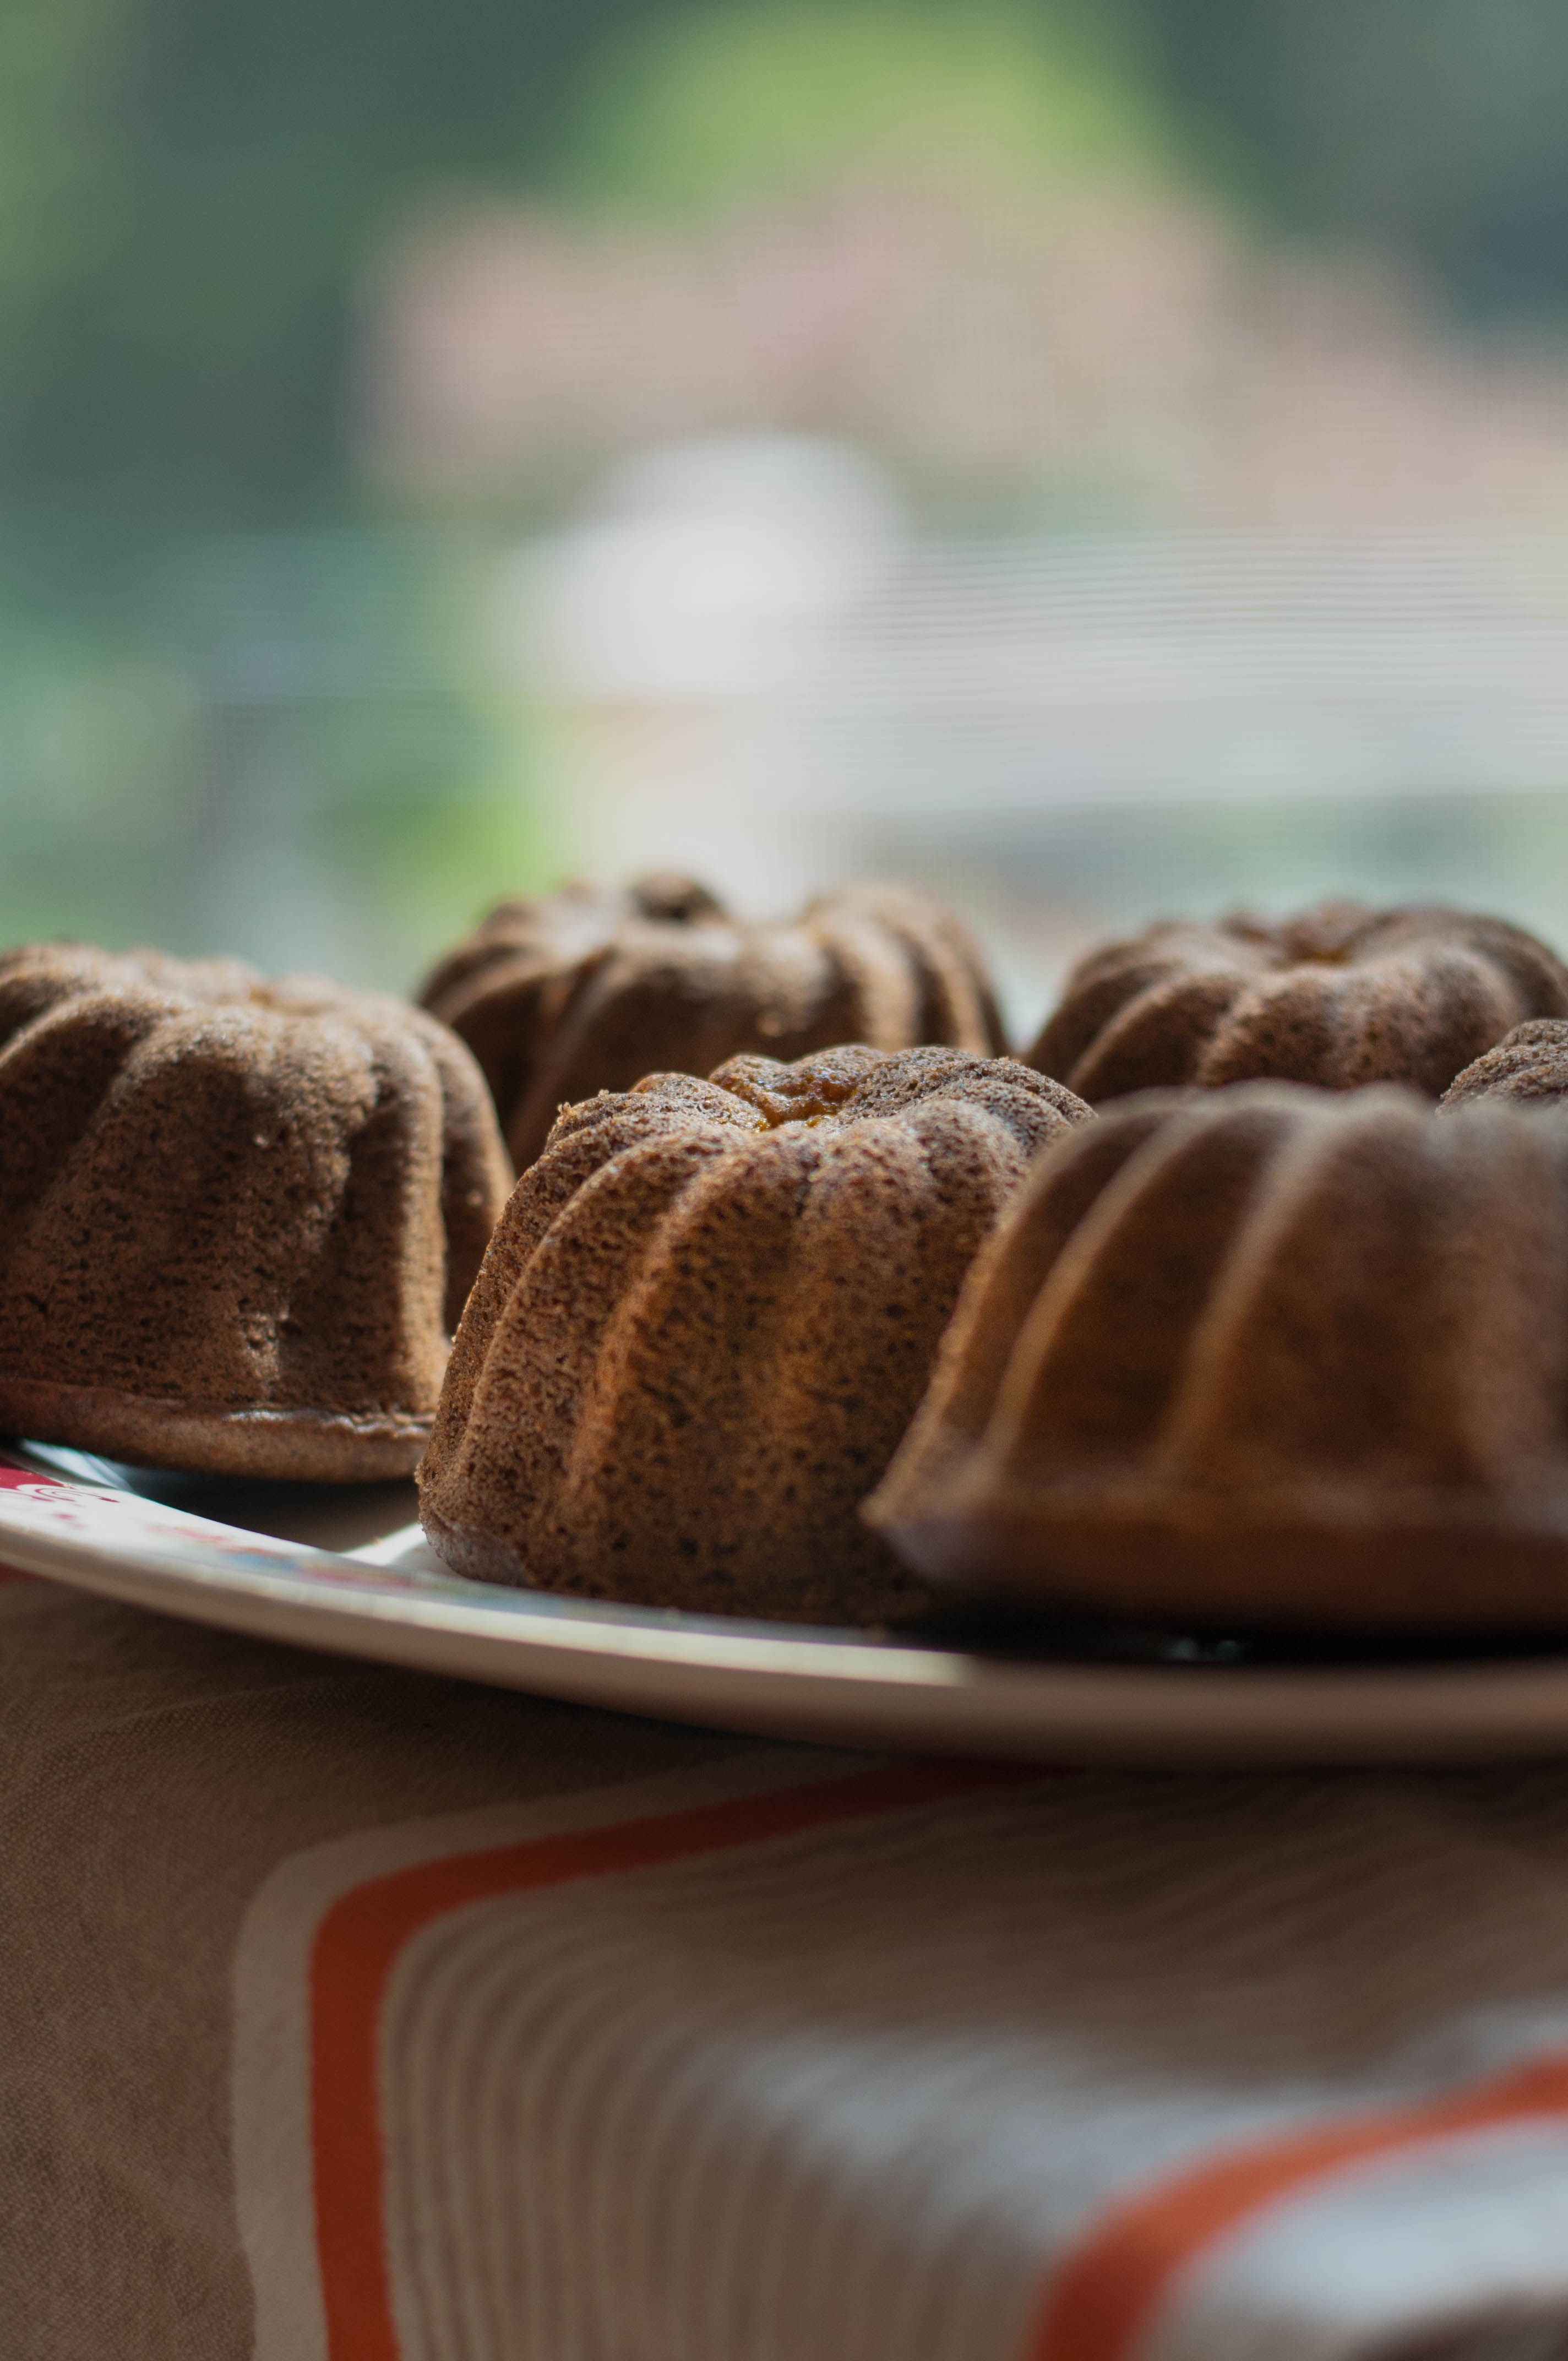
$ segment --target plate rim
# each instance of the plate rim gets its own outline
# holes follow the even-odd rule
[[[374,1564],[388,1537],[355,1552],[268,1542],[278,1566],[232,1563],[214,1541],[206,1563],[161,1552],[155,1532],[118,1543],[24,1526],[5,1516],[0,1492],[0,1563],[112,1599],[266,1640],[685,1722],[888,1751],[988,1755],[1060,1763],[1242,1767],[1449,1762],[1568,1754],[1568,1649],[1560,1656],[1328,1666],[1131,1664],[979,1654],[946,1643],[618,1608]],[[256,1539],[258,1529],[160,1508],[148,1520],[203,1530]],[[106,1492],[5,1451],[0,1456],[39,1480],[91,1493]]]

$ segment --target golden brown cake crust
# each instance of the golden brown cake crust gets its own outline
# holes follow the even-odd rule
[[[866,1514],[927,1576],[993,1598],[1182,1623],[1436,1629],[1568,1624],[1568,1117],[1493,1102],[1433,1114],[1412,1093],[1385,1087],[1345,1095],[1269,1083],[1132,1098],[1042,1159],[970,1276],[927,1398]]]
[[[427,1434],[445,1361],[445,1324],[458,1314],[510,1179],[482,1079],[462,1045],[428,1016],[384,995],[346,993],[312,978],[264,981],[233,960],[181,963],[149,951],[119,955],[54,943],[0,956],[0,1418],[7,1430],[143,1462],[258,1475],[366,1480],[411,1469]]]
[[[862,1044],[788,1064],[752,1055],[735,1059],[707,1080],[663,1073],[565,1110],[500,1222],[457,1337],[431,1447],[420,1472],[422,1514],[434,1547],[463,1574],[649,1604],[821,1621],[876,1621],[916,1611],[927,1595],[854,1515],[916,1407],[964,1271],[1036,1149],[1090,1116],[1071,1093],[1019,1064],[929,1047],[888,1057]]]
[[[306,1410],[253,1409],[237,1411],[139,1396],[111,1388],[60,1385],[38,1378],[14,1379],[0,1373],[0,1433],[19,1433],[147,1466],[197,1470],[216,1475],[328,1482],[370,1482],[411,1474],[430,1438],[430,1412],[341,1414]]]
[[[432,973],[422,1003],[462,1036],[484,1068],[518,1170],[538,1154],[560,1109],[602,1089],[623,1091],[654,1070],[706,1073],[734,1055],[754,1051],[785,1061],[850,1038],[890,1051],[927,1042],[993,1056],[1006,1048],[994,998],[978,950],[959,920],[934,898],[911,886],[868,882],[823,895],[789,923],[749,924],[731,919],[705,887],[677,875],[641,878],[622,895],[576,885],[554,895],[504,903]]]
[[[1568,1020],[1543,1018],[1521,1024],[1458,1074],[1443,1096],[1441,1105],[1447,1109],[1483,1097],[1502,1097],[1524,1104],[1554,1104],[1568,1099]]]
[[[1379,911],[1340,901],[1324,904],[1276,924],[1238,914],[1211,926],[1167,923],[1090,954],[1069,977],[1062,1001],[1026,1057],[1096,1104],[1145,1088],[1185,1084],[1212,1087],[1250,1079],[1282,1078],[1343,1090],[1381,1081],[1403,1082],[1436,1099],[1465,1066],[1527,1018],[1568,1016],[1568,971],[1541,942],[1503,921],[1434,906]]]

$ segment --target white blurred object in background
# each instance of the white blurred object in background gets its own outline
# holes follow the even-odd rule
[[[613,875],[649,866],[690,867],[753,914],[785,908],[841,867],[844,854],[831,840],[834,800],[809,742],[809,724],[838,634],[875,611],[905,564],[909,539],[900,502],[882,471],[857,454],[817,437],[771,435],[713,438],[657,450],[620,466],[572,526],[523,550],[501,573],[497,625],[507,675],[543,706],[553,721],[557,832],[587,872]]]
[[[553,785],[562,840],[583,870],[615,876],[649,864],[691,868],[751,912],[774,912],[853,870],[899,871],[951,892],[992,941],[1016,1022],[1031,1021],[1066,962],[1105,928],[1256,896],[1276,904],[1327,893],[1495,901],[1549,933],[1568,934],[1568,862],[1549,858],[1568,820],[1568,540],[1514,528],[1134,530],[959,537],[916,533],[879,470],[850,450],[809,438],[736,437],[677,445],[621,465],[573,526],[524,550],[503,573],[499,623],[508,674],[551,719]]]

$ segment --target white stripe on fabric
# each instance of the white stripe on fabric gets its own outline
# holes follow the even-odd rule
[[[1483,2356],[1494,2333],[1484,2324],[1488,2312],[1553,2312],[1557,2339],[1568,2338],[1568,2120],[1537,2121],[1464,2134],[1353,2169],[1265,2213],[1221,2246],[1191,2275],[1164,2323],[1136,2347],[1140,2361],[1338,2361],[1416,2334],[1455,2361],[1470,2361],[1466,2336]]]
[[[1014,2361],[1049,2258],[1063,2256],[1104,2203],[1218,2151],[1317,2121],[1419,2098],[1568,2040],[1568,1795],[1553,1781],[1140,1782],[1105,1779],[947,1803],[465,1909],[416,1936],[395,1971],[382,2026],[395,2301],[408,2361]],[[1279,2282],[1281,2318],[1299,2337],[1339,2334],[1335,2354],[1374,2349],[1321,2293],[1333,2250],[1320,2244]],[[1417,2199],[1385,2309],[1396,2326],[1424,2327],[1448,2296],[1445,2257],[1423,2264]],[[1193,2356],[1234,2361],[1222,2323],[1210,2317]],[[1234,2361],[1261,2354],[1241,2312]],[[1489,2293],[1486,2252],[1475,2247],[1471,2280]],[[1539,2155],[1548,2206],[1558,2162]]]
[[[867,1767],[872,1758],[818,1750],[751,1746],[702,1769],[616,1783],[534,1803],[433,1817],[343,1837],[285,1860],[258,1890],[245,1916],[233,1966],[234,2045],[231,2081],[237,2213],[256,2301],[255,2361],[326,2361],[325,2330],[316,2254],[310,2091],[310,1964],[317,1929],[337,1899],[376,1879],[434,1861],[836,1778]]]
[[[1045,2274],[1110,2203],[1237,2145],[1447,2089],[1568,2042],[1568,1778],[1539,1770],[1493,1774],[1168,1780],[1100,1777],[915,1809],[466,1907],[413,1938],[394,1972],[381,2029],[393,2300],[407,2361],[1014,2361]],[[342,1893],[412,1863],[841,1775],[867,1762],[773,1749],[701,1772],[346,1839],[286,1863],[257,1899],[237,1962],[236,2101],[242,2215],[260,2303],[259,2361],[313,2361],[322,2349],[308,2149],[308,1959],[323,1914]],[[1266,2319],[1270,2354],[1384,2355],[1388,2340],[1333,2308],[1332,2248],[1310,2225],[1332,2185],[1263,2214],[1192,2273],[1157,2334],[1185,2334],[1190,2304],[1238,2268],[1254,2295],[1214,2300],[1203,2361],[1251,2361]],[[1518,2338],[1568,2328],[1568,2299],[1532,2323],[1519,2310],[1542,2294],[1518,2253],[1467,2247],[1469,2280],[1446,2280],[1441,2187],[1407,2158],[1396,2274],[1377,2301],[1399,2346],[1470,2307],[1462,2361],[1480,2361],[1482,2334]],[[1556,2167],[1537,2150],[1541,2204],[1551,2206]]]

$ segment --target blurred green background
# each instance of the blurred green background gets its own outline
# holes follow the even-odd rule
[[[520,546],[547,545],[629,453],[687,437],[787,431],[861,451],[897,496],[906,552],[968,554],[940,575],[961,634],[977,552],[1027,540],[1038,553],[1127,533],[1354,536],[1385,477],[1362,426],[1380,355],[1394,448],[1420,403],[1425,474],[1369,533],[1448,534],[1442,487],[1464,480],[1465,546],[1562,536],[1568,433],[1559,343],[1568,321],[1568,14],[1556,0],[1098,0],[1098,5],[842,0],[695,7],[662,0],[9,0],[0,33],[0,930],[219,948],[401,985],[492,895],[617,850],[614,819],[579,829],[585,689],[552,697],[496,639],[496,586]],[[1158,899],[1201,904],[1347,884],[1390,895],[1467,885],[1555,923],[1566,785],[1548,716],[1515,767],[1346,791],[1331,755],[1288,766],[1266,801],[1139,782],[999,785],[967,841],[933,788],[905,827],[895,794],[833,851],[959,877],[978,911],[1027,943],[1029,894],[1060,920],[1044,955]],[[795,345],[735,374],[726,324],[744,304],[780,319],[849,247],[894,327],[828,366]],[[923,412],[898,377],[958,288],[954,343],[973,339],[972,402],[956,364]],[[1014,327],[1036,302],[1058,407],[1040,424],[1027,397],[1041,363]],[[1561,586],[1526,600],[1547,674]],[[1311,346],[1310,417],[1280,423],[1303,346]],[[853,799],[852,729],[835,742],[832,793]],[[1342,346],[1352,424],[1328,441]],[[486,327],[495,287],[520,289],[511,326]],[[547,342],[582,350],[604,340],[581,383]]]

